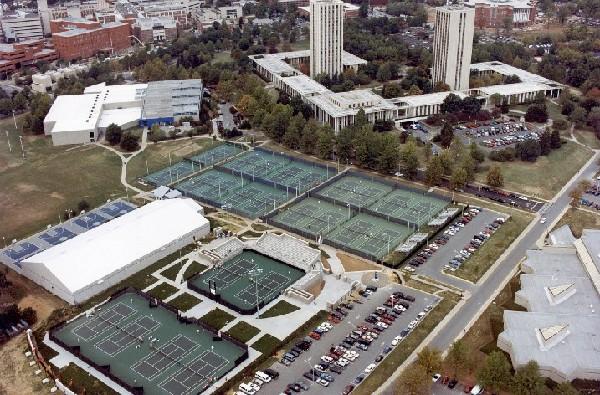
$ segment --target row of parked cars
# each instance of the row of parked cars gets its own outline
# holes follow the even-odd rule
[[[450,239],[451,237],[455,235],[481,211],[479,208],[472,208],[467,211],[465,211],[461,217],[455,221],[445,230],[443,234],[438,236],[435,240],[420,251],[411,259],[408,261],[409,265],[416,267],[426,262],[441,246],[446,244]],[[413,271],[412,269],[407,271]]]
[[[272,369],[266,369],[263,371],[259,371],[255,372],[255,378],[249,382],[241,383],[238,388],[234,395],[253,395],[257,393],[264,385],[271,382],[279,377],[279,373]]]
[[[506,134],[513,135],[519,132],[527,132],[528,130],[524,124],[512,121],[510,122],[504,123],[493,121],[489,122],[489,124],[478,125],[473,123],[457,126],[456,129],[464,131],[466,136],[473,137],[484,137],[504,135]]]
[[[492,139],[487,139],[482,141],[483,145],[489,148],[497,148],[511,145],[520,142],[524,142],[528,140],[539,140],[540,136],[537,132],[532,132],[519,135],[512,134],[510,135]]]
[[[500,217],[497,218],[472,238],[468,244],[454,256],[443,268],[451,271],[455,271],[481,247],[501,225],[505,223],[506,219]]]

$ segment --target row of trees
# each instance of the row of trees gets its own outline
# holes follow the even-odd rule
[[[452,376],[459,379],[471,374],[475,373],[478,383],[493,394],[502,391],[509,391],[516,395],[577,395],[578,391],[569,383],[558,384],[552,391],[545,386],[545,379],[540,375],[538,363],[532,361],[513,371],[511,364],[504,353],[500,351],[494,351],[487,355],[483,363],[478,366],[473,356],[474,352],[464,341],[458,340],[451,346],[445,359],[441,358],[441,353],[437,350],[426,347],[418,353],[416,362],[403,372],[396,387],[402,390],[397,393],[412,395],[430,394],[432,385],[432,375],[441,371],[444,365]]]
[[[563,142],[561,139],[559,131],[555,129],[551,131],[547,129],[541,133],[538,140],[532,139],[517,143],[515,147],[508,147],[500,150],[492,151],[489,155],[490,160],[501,162],[508,162],[516,160],[531,162],[535,162],[539,156],[546,156],[550,154],[552,150],[558,149],[562,146]]]
[[[105,132],[105,139],[111,146],[119,145],[121,149],[122,149],[128,152],[132,152],[139,149],[139,137],[131,132],[123,132],[121,127],[113,123],[108,126]]]

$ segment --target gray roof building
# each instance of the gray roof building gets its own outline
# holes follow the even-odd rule
[[[143,102],[142,115],[141,123],[146,126],[151,126],[155,123],[167,122],[172,122],[188,115],[197,121],[200,111],[203,89],[203,85],[201,79],[190,79],[188,80],[170,80],[149,82]]]
[[[521,266],[524,273],[521,277],[521,290],[516,293],[514,302],[526,308],[526,312],[504,311],[504,331],[498,337],[498,347],[510,354],[513,366],[521,366],[532,360],[536,361],[540,367],[541,374],[559,382],[572,380],[576,378],[600,380],[600,336],[597,331],[600,326],[600,315],[597,311],[600,307],[599,277],[600,259],[600,230],[584,230],[581,240],[575,240],[569,247],[547,247],[540,250],[529,250]]]

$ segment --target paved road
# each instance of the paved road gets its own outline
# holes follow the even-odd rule
[[[322,338],[318,341],[314,341],[308,352],[304,352],[289,368],[277,363],[272,367],[280,373],[280,377],[274,382],[266,385],[261,389],[260,394],[280,394],[288,384],[295,382],[300,378],[305,379],[301,376],[310,369],[308,359],[312,367],[319,362],[320,357],[327,354],[331,345],[338,345],[354,329],[356,325],[364,323],[364,318],[374,311],[377,306],[382,305],[393,291],[401,291],[413,295],[416,299],[407,311],[394,321],[391,327],[382,332],[379,336],[371,345],[366,352],[355,348],[361,356],[354,362],[347,366],[341,375],[329,372],[335,379],[326,389],[315,383],[311,383],[311,388],[302,394],[341,394],[344,388],[370,364],[382,351],[416,316],[421,311],[428,305],[434,303],[438,298],[421,292],[406,288],[396,283],[380,289],[367,299],[362,298],[363,304],[355,304],[349,315]]]
[[[546,233],[553,222],[570,203],[569,188],[559,193],[555,199],[554,203],[548,206],[543,215],[548,219],[544,225],[538,222],[525,233],[521,239],[488,277],[473,290],[471,296],[457,313],[449,320],[447,324],[431,341],[429,345],[445,351],[464,330],[466,324],[478,316],[480,308],[495,295],[498,286],[515,268],[528,249],[534,247],[536,241]],[[598,162],[599,154],[596,154],[593,161],[587,165],[572,185],[584,179],[591,179],[600,169]],[[391,394],[394,392],[389,388],[382,389],[382,394]]]
[[[474,235],[480,232],[499,215],[491,211],[484,209],[470,222],[455,235],[448,240],[447,244],[440,247],[424,264],[417,268],[416,272],[429,277],[435,280],[451,285],[460,289],[471,291],[475,286],[471,283],[443,273],[442,269],[450,260],[454,256],[470,242]]]
[[[226,130],[232,130],[235,126],[234,119],[233,121],[233,116],[229,110],[231,104],[228,103],[224,104],[219,103],[219,109],[222,115],[223,119],[223,129]]]

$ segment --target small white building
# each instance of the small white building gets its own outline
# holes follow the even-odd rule
[[[79,304],[141,270],[160,259],[205,236],[210,232],[210,225],[208,220],[204,218],[202,207],[191,199],[180,198],[155,201],[87,231],[22,261],[22,274],[54,294],[71,304]]]

